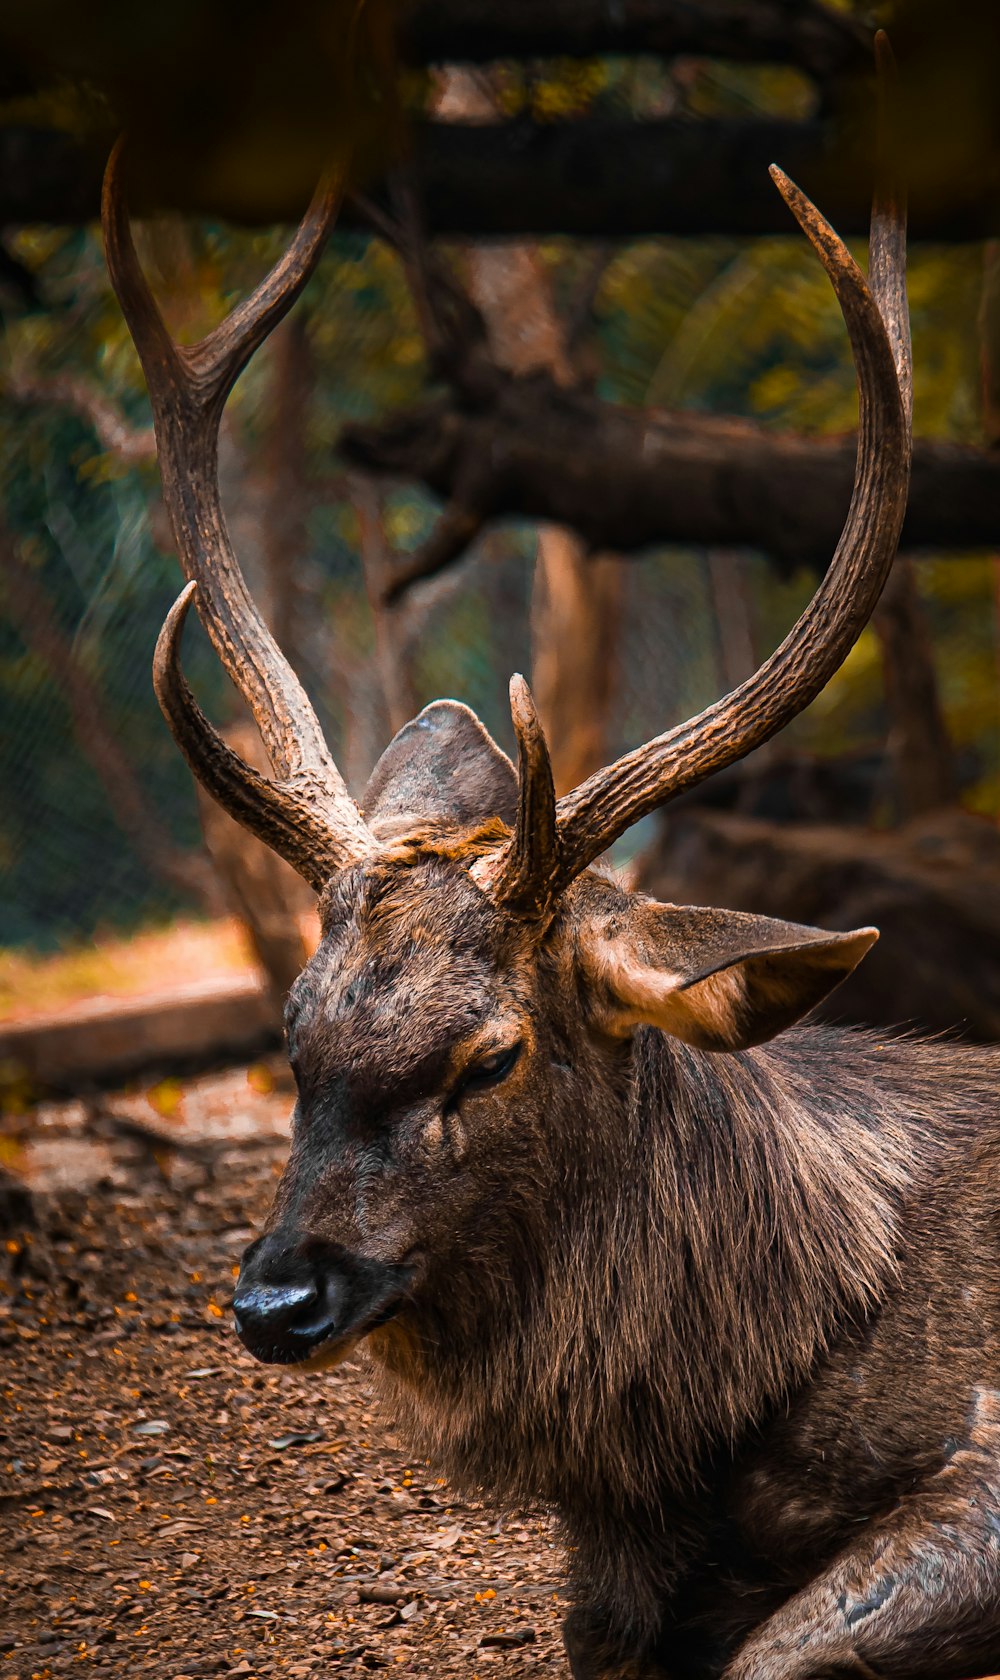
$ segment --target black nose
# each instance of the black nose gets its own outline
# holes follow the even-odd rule
[[[337,1270],[324,1264],[297,1245],[265,1238],[247,1251],[232,1302],[238,1334],[251,1352],[266,1362],[292,1363],[306,1358],[311,1351],[338,1331],[344,1316],[344,1283]]]
[[[314,1317],[309,1311],[319,1301],[319,1290],[313,1281],[296,1284],[239,1284],[234,1296],[233,1307],[239,1332],[252,1325],[258,1332],[274,1329],[280,1332],[293,1327],[304,1327],[305,1321]]]
[[[280,1231],[259,1239],[246,1250],[232,1303],[237,1331],[247,1350],[266,1363],[290,1364],[302,1361],[318,1348],[361,1335],[393,1314],[401,1303],[411,1273],[408,1267],[383,1265],[349,1253],[339,1246]]]

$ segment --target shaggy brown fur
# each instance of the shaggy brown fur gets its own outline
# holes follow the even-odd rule
[[[542,1501],[563,1523],[578,1607],[566,1630],[576,1680],[800,1680],[834,1673],[960,1680],[1000,1656],[1000,1281],[997,1276],[1000,1054],[799,1025],[763,1045],[712,1054],[635,1020],[628,999],[636,969],[707,1012],[694,1037],[719,1031],[721,997],[735,1042],[752,1045],[829,984],[831,964],[855,962],[869,937],[836,938],[756,918],[655,906],[592,871],[575,883],[544,926],[507,914],[475,886],[466,866],[491,833],[464,811],[465,828],[438,826],[411,762],[412,824],[394,816],[386,850],[336,878],[323,897],[323,943],[292,994],[288,1043],[300,1090],[292,1152],[264,1238],[247,1253],[249,1281],[295,1278],[316,1265],[350,1300],[326,1340],[366,1333],[387,1395],[416,1442],[457,1481],[504,1505]],[[443,721],[464,751],[479,750],[458,717]]]
[[[831,1370],[831,1350],[857,1353],[900,1291],[900,1256],[933,1199],[977,1145],[974,1116],[997,1089],[1000,1058],[923,1045],[881,1046],[866,1036],[816,1028],[794,1031],[775,1046],[722,1059],[677,1046],[652,1029],[639,1033],[629,1056],[628,1126],[616,1112],[589,1106],[584,1130],[574,1098],[550,1114],[543,1170],[517,1186],[517,1206],[436,1283],[433,1303],[411,1319],[407,1357],[398,1364],[390,1332],[376,1348],[394,1403],[424,1447],[456,1479],[506,1503],[543,1500],[562,1513],[572,1545],[577,1591],[629,1639],[655,1639],[666,1605],[705,1570],[720,1473],[739,1488],[749,1444],[780,1422],[808,1376]],[[753,1577],[764,1564],[778,1522],[782,1544],[770,1567],[784,1584],[790,1523],[813,1550],[819,1537],[832,1553],[887,1494],[877,1475],[866,1495],[860,1480],[846,1506],[827,1516],[818,1466],[812,1466],[810,1499],[786,1485],[779,1511],[762,1498],[757,1470],[751,1479],[759,1533],[743,1537]],[[936,1373],[921,1362],[895,1374],[895,1403],[883,1418],[866,1419],[866,1459],[883,1458],[880,1428],[891,1438]],[[847,1432],[872,1396],[849,1392],[837,1398]],[[716,1613],[728,1621],[748,1582],[729,1581]],[[914,1446],[933,1457],[934,1437]],[[906,1346],[907,1360],[919,1356],[920,1340]]]

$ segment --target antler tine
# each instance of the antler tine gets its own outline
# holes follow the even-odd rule
[[[237,305],[211,333],[188,353],[193,363],[195,359],[218,381],[218,400],[224,401],[237,377],[258,348],[295,302],[315,269],[336,219],[342,196],[342,183],[329,174],[323,175],[290,245],[248,299]]]
[[[179,347],[170,337],[139,264],[132,239],[122,180],[122,141],[108,160],[102,203],[102,215],[109,272],[142,363],[150,395],[164,497],[185,576],[198,584],[198,609],[221,662],[251,708],[279,781],[266,799],[248,766],[242,778],[220,777],[213,732],[188,727],[181,744],[196,774],[251,828],[250,803],[258,797],[271,824],[276,801],[286,800],[289,816],[301,825],[303,802],[313,814],[306,828],[312,842],[325,835],[322,852],[342,864],[364,854],[374,843],[337,770],[305,691],[271,636],[249,594],[228,535],[218,489],[218,431],[226,396],[255,350],[291,306],[314,269],[336,215],[340,195],[329,179],[320,185],[288,250],[252,294],[199,344]],[[167,722],[193,718],[176,682],[165,689],[172,699]],[[286,836],[275,846],[308,877],[299,846]]]
[[[346,859],[331,840],[331,834],[308,801],[293,789],[279,788],[242,759],[215,730],[196,701],[181,670],[179,652],[184,625],[198,586],[194,580],[187,584],[168,613],[157,640],[153,663],[153,685],[161,708],[179,748],[201,784],[231,815],[291,863],[318,892]]]
[[[102,220],[109,271],[145,371],[148,351],[153,351],[171,365],[171,377],[179,380],[186,365],[190,382],[198,386],[189,393],[201,407],[224,400],[256,350],[295,302],[314,270],[336,218],[342,197],[342,183],[327,172],[322,178],[289,246],[249,297],[240,302],[201,342],[187,348],[172,343],[135,253],[123,181],[124,136],[113,147],[106,170],[102,195]]]
[[[516,673],[510,680],[511,713],[518,745],[519,794],[514,839],[488,889],[496,901],[517,914],[538,918],[546,913],[554,897],[553,882],[557,871],[556,804],[552,771],[547,744],[529,687],[522,676]]]
[[[557,802],[558,887],[564,887],[635,821],[683,791],[744,756],[779,731],[815,698],[846,657],[876,605],[895,556],[907,500],[911,447],[909,403],[910,361],[905,278],[905,205],[887,167],[887,142],[881,143],[870,239],[870,286],[840,239],[804,194],[775,166],[771,172],[779,191],[817,252],[834,287],[850,337],[859,385],[860,407],[855,481],[849,512],[831,564],[811,602],[778,649],[749,680],[695,718],[654,739],[594,775]],[[884,35],[879,44],[880,129],[893,60]]]
[[[140,266],[134,244],[122,181],[124,140],[121,135],[112,150],[104,174],[101,211],[106,260],[113,286],[148,381],[151,369],[160,364],[160,380],[174,379],[179,376],[177,349],[170,337]]]

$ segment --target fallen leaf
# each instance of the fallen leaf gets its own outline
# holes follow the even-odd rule
[[[408,1589],[405,1584],[378,1581],[378,1582],[362,1584],[359,1588],[359,1602],[383,1605],[396,1605],[406,1598]]]
[[[490,1647],[504,1649],[516,1648],[535,1641],[537,1633],[533,1627],[524,1627],[505,1632],[497,1632],[484,1635],[479,1642],[480,1647],[485,1648]]]
[[[169,1118],[177,1113],[184,1096],[184,1088],[179,1080],[167,1078],[147,1090],[147,1100],[154,1111],[163,1117]]]

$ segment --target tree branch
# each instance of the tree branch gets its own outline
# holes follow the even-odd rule
[[[417,0],[403,28],[403,46],[411,61],[423,63],[485,62],[499,58],[645,53],[665,55],[697,54],[737,60],[793,63],[822,79],[870,62],[870,33],[862,25],[812,0],[704,0],[697,6],[683,0],[572,0],[444,0]]]
[[[402,212],[401,218],[394,217],[365,195],[355,195],[353,202],[368,224],[395,250],[403,266],[426,350],[430,375],[464,391],[473,401],[487,398],[496,382],[485,322],[475,302],[458,281],[447,262],[428,245],[421,206],[411,180],[392,179],[392,193]]]
[[[84,379],[71,374],[42,375],[34,373],[13,373],[8,381],[7,390],[19,402],[35,404],[50,403],[71,408],[92,426],[104,448],[129,464],[155,460],[156,450],[153,426],[136,427],[130,424],[113,403]]]
[[[678,236],[791,234],[793,225],[766,172],[774,158],[818,201],[843,235],[865,235],[868,226],[871,186],[867,135],[836,135],[830,125],[771,120],[626,122],[595,119],[560,123],[426,123],[413,125],[412,154],[429,234],[477,239],[560,233],[608,240],[663,233]],[[0,222],[73,224],[98,214],[103,153],[83,149],[70,135],[0,127]],[[1000,234],[1000,199],[992,189],[989,154],[950,178],[946,198],[933,180],[912,182],[910,228],[912,238],[972,241]],[[242,220],[247,210],[213,189],[200,198],[162,207]],[[277,192],[259,207],[259,222],[293,221],[302,209]],[[347,202],[341,225],[366,225],[363,210]]]
[[[414,583],[433,576],[459,561],[482,528],[485,521],[480,514],[464,509],[457,501],[447,505],[438,519],[429,537],[418,549],[404,557],[394,556],[386,570],[387,581],[382,582],[382,598],[386,606],[396,604]]]
[[[749,546],[767,552],[780,566],[826,565],[833,551],[849,501],[856,453],[853,437],[815,438],[776,434],[748,421],[683,413],[635,410],[607,403],[581,390],[560,388],[544,372],[518,378],[504,373],[495,399],[475,409],[455,396],[438,397],[372,425],[346,427],[339,444],[340,456],[360,469],[421,482],[449,504],[457,504],[469,524],[503,518],[526,518],[569,526],[595,551],[633,552],[653,544],[694,543],[717,547]],[[983,549],[1000,545],[1000,455],[950,443],[918,439],[903,544],[906,550]],[[445,565],[462,550],[434,534],[430,556]],[[405,573],[411,579],[418,566],[411,556]]]

